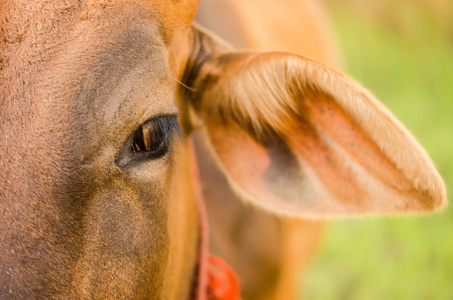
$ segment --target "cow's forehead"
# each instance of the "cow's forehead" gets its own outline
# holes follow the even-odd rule
[[[73,24],[81,20],[92,19],[103,23],[115,22],[119,16],[128,10],[133,10],[138,14],[155,19],[162,25],[162,30],[167,37],[171,38],[174,32],[181,27],[189,26],[195,14],[199,0],[39,0],[35,1],[21,0],[4,0],[0,8],[0,19],[2,42],[5,41],[6,46],[18,44],[27,36],[34,35],[42,37],[48,37],[47,41],[53,41],[59,39],[59,35],[68,31]]]
[[[0,66],[1,71],[13,65],[20,68],[17,64],[22,60],[26,60],[31,64],[40,64],[61,49],[61,45],[73,39],[77,29],[83,34],[88,34],[89,31],[97,30],[101,31],[108,27],[113,28],[113,33],[130,24],[146,20],[154,22],[158,29],[158,34],[167,46],[171,44],[178,31],[187,29],[190,25],[197,6],[196,0],[179,0],[167,1],[145,0],[57,0],[51,1],[5,0],[0,7]],[[3,76],[8,76],[6,71]]]
[[[170,22],[169,26],[162,20],[171,16],[171,9],[167,14],[163,14],[164,4],[158,1],[11,1],[4,4],[0,16],[3,38],[1,63],[5,78],[28,79],[47,73],[46,78],[39,79],[42,85],[54,76],[72,75],[79,78],[90,78],[94,75],[108,76],[99,72],[116,72],[115,67],[120,67],[120,60],[130,69],[144,60],[153,61],[153,73],[167,78],[169,74],[165,47],[171,43],[169,35],[174,34],[168,29],[183,28],[183,25]],[[14,94],[22,91],[17,89],[17,82],[10,81],[3,92],[15,98]],[[170,8],[175,9],[177,2],[169,1]],[[74,82],[67,82],[65,86],[72,87],[78,84]],[[123,68],[122,73],[128,72]]]

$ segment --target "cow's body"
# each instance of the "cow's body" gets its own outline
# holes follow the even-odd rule
[[[278,215],[315,219],[361,214],[423,212],[441,207],[447,202],[443,182],[424,151],[401,124],[367,91],[345,76],[303,57],[284,53],[236,52],[192,23],[198,1],[125,0],[49,1],[6,0],[0,6],[0,210],[0,299],[76,299],[190,299],[199,286],[200,228],[194,184],[194,165],[186,141],[195,128],[203,127],[197,138],[197,145],[207,141],[206,151],[213,157],[233,189],[244,201]],[[261,266],[259,261],[240,270],[241,263],[235,262],[239,273],[250,272],[244,287],[245,296],[285,298],[297,266],[291,263],[296,254],[304,251],[306,238],[293,239],[300,232],[315,236],[318,228],[301,221],[281,221],[254,211],[251,228],[266,226],[272,232],[263,252],[267,278],[253,282],[254,269]],[[214,248],[228,259],[220,237],[215,236]],[[239,217],[232,216],[230,222],[240,225],[246,211],[240,205]],[[232,241],[229,247],[250,247],[245,243]],[[300,53],[298,44],[283,47]],[[261,284],[269,284],[271,289],[263,295]],[[268,47],[257,42],[256,47]],[[272,276],[269,267],[278,275]]]
[[[301,271],[311,259],[325,225],[320,221],[312,221],[278,217],[246,204],[234,194],[221,171],[216,167],[215,159],[201,142],[197,140],[197,148],[199,153],[203,184],[211,231],[210,239],[212,252],[224,258],[238,273],[245,299],[293,299],[297,290],[298,277]],[[200,24],[211,30],[239,49],[276,50],[297,53],[334,66],[339,64],[336,49],[331,39],[326,16],[320,2],[301,0],[282,1],[228,0],[212,0],[201,2],[196,18]]]

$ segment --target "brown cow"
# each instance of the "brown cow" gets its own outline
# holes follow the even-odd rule
[[[0,171],[0,204],[2,215],[0,226],[0,298],[53,299],[115,299],[119,298],[190,299],[197,288],[197,259],[201,234],[197,212],[194,164],[186,141],[195,128],[203,127],[199,139],[205,139],[234,190],[247,202],[277,214],[316,219],[362,214],[421,213],[445,206],[446,198],[443,182],[425,152],[403,126],[368,92],[350,79],[323,65],[297,55],[281,53],[236,52],[192,23],[198,1],[118,0],[4,0],[0,7]]]

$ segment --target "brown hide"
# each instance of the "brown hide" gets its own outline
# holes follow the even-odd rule
[[[176,66],[190,52],[189,37],[191,20],[197,4],[186,1],[5,1],[0,4],[0,204],[0,299],[120,299],[187,299],[191,287],[197,251],[197,217],[191,178],[191,169],[184,143],[174,141],[170,151],[163,158],[143,160],[133,165],[120,166],[114,162],[120,157],[119,151],[129,136],[145,121],[163,115],[176,115],[178,111],[174,98]],[[188,49],[174,56],[173,43],[180,49]],[[177,42],[175,36],[186,36]]]

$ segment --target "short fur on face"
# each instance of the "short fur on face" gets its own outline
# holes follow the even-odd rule
[[[1,38],[0,113],[0,203],[2,214],[0,246],[0,295],[21,298],[130,298],[175,299],[189,295],[195,270],[198,240],[197,213],[191,179],[191,167],[184,144],[172,138],[171,151],[161,158],[144,160],[128,167],[116,164],[127,139],[147,121],[162,116],[175,116],[179,113],[176,105],[171,64],[175,64],[169,57],[174,37],[188,30],[195,7],[188,2],[146,1],[18,1],[3,2],[0,9]],[[179,11],[178,6],[193,8]],[[178,11],[178,16],[169,14],[173,10]]]

